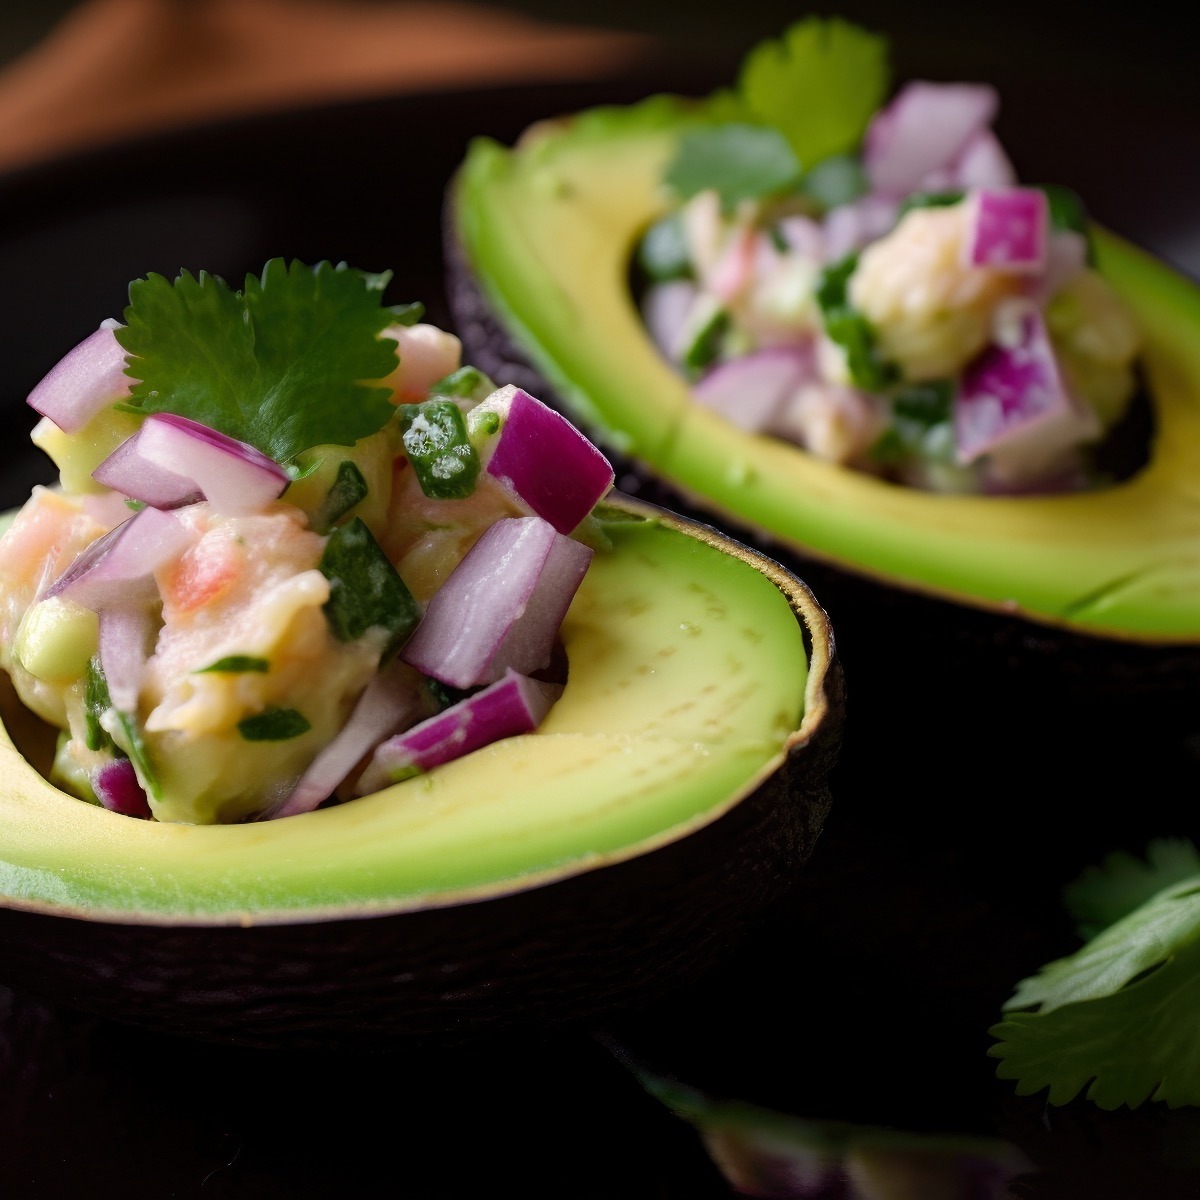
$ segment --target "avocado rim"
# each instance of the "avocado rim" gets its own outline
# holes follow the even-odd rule
[[[630,107],[594,110],[531,126],[511,150],[489,139],[475,139],[447,190],[443,214],[448,296],[468,353],[498,378],[519,380],[560,405],[604,446],[627,459],[626,470],[666,489],[654,499],[718,521],[738,537],[764,537],[803,572],[811,561],[881,585],[1044,628],[1137,647],[1200,646],[1200,514],[1193,479],[1200,457],[1200,287],[1132,243],[1103,228],[1094,228],[1099,269],[1133,307],[1148,340],[1145,360],[1157,431],[1146,466],[1129,479],[1102,491],[1050,497],[948,496],[902,488],[817,459],[784,442],[739,430],[690,402],[685,384],[659,356],[643,329],[628,287],[629,263],[639,236],[670,202],[660,179],[675,140],[699,115],[694,104],[661,95]]]

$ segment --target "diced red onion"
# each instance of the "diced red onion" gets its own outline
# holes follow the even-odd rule
[[[414,769],[423,772],[504,738],[530,732],[538,726],[563,689],[561,685],[540,682],[509,669],[503,678],[381,744],[375,751],[355,788],[357,796],[379,790]]]
[[[503,427],[482,453],[488,474],[503,484],[531,512],[549,522],[560,534],[570,533],[610,489],[614,480],[613,468],[600,451],[567,419],[520,388],[511,385],[499,389],[480,404],[479,409],[499,414]]]
[[[220,513],[243,513],[258,512],[280,496],[290,481],[286,471],[256,448],[189,419],[168,412],[148,415],[138,430],[96,468],[92,477],[106,486],[158,508],[176,507],[203,497]]]
[[[1017,182],[1017,174],[1007,154],[991,129],[984,129],[973,135],[951,169],[954,185],[965,190],[980,188],[1005,188],[1015,186]]]
[[[697,286],[689,280],[673,280],[653,285],[648,289],[643,300],[643,318],[651,338],[665,358],[674,360],[677,341],[698,294]]]
[[[61,576],[45,590],[43,598],[60,595],[98,612],[112,604],[150,600],[158,595],[152,574],[158,567],[181,554],[191,540],[191,534],[186,525],[173,513],[146,507],[94,541],[71,562]]]
[[[404,661],[452,687],[467,688],[496,681],[508,668],[530,675],[548,665],[561,623],[592,558],[592,549],[558,532],[540,517],[502,518],[486,529],[430,601],[422,620],[400,653]]]
[[[1098,424],[1093,412],[1069,395],[1040,312],[1034,304],[1027,303],[1016,309],[1012,341],[992,346],[967,368],[953,408],[958,462],[967,464],[986,454],[997,477],[1012,480],[1033,478],[1057,464],[1064,451],[1098,434]]]
[[[692,389],[692,395],[699,404],[719,413],[737,427],[752,432],[760,431],[772,425],[793,393],[814,374],[812,350],[806,346],[781,346],[765,349],[721,363],[710,370]]]
[[[989,85],[966,83],[943,83],[915,80],[907,84],[888,105],[874,116],[865,135],[863,161],[873,191],[898,198],[918,189],[933,172],[951,167],[974,136],[990,125],[999,107],[998,92]]]
[[[97,798],[106,809],[132,817],[150,819],[152,814],[147,796],[138,779],[132,763],[128,759],[120,758],[101,766],[93,775],[92,786]]]
[[[148,655],[148,645],[153,632],[153,621],[149,607],[138,602],[104,608],[99,615],[99,655],[112,707],[123,713],[136,715],[141,684]]]
[[[725,304],[732,303],[749,285],[755,273],[757,241],[756,231],[751,225],[736,227],[724,246],[715,266],[706,281],[707,290]]]
[[[43,378],[28,395],[27,403],[67,433],[73,433],[84,427],[99,411],[128,395],[134,381],[125,373],[126,353],[116,340],[114,330],[120,327],[117,321],[105,321],[100,328],[70,350]]]
[[[386,668],[375,676],[361,695],[344,727],[320,752],[302,775],[291,793],[280,806],[264,816],[271,818],[285,817],[313,810],[329,797],[368,753],[382,741],[427,713],[427,696],[419,673],[404,663],[394,660]]]
[[[1041,271],[1045,265],[1048,230],[1048,200],[1042,189],[1017,187],[1001,189],[981,189],[971,193],[968,202],[968,223],[963,245],[963,259],[969,266],[986,266],[1007,272],[1031,274]]]

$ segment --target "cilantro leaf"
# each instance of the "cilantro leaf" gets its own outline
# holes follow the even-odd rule
[[[349,445],[383,427],[393,412],[388,389],[361,382],[385,378],[396,365],[395,341],[378,336],[396,317],[379,302],[389,274],[369,274],[324,261],[312,267],[275,258],[267,263],[260,278],[248,275],[243,292],[234,291],[219,277],[182,271],[173,282],[153,273],[131,283],[124,325],[115,335],[130,357],[128,372],[135,380],[129,403],[145,412],[172,412],[195,420],[254,446],[280,463],[315,445]]]
[[[1018,1092],[1026,1095],[1048,1087],[1050,1103],[1064,1104],[1082,1091],[1101,1108],[1135,1106],[1152,1097],[1170,1104],[1200,1104],[1200,1040],[1195,1035],[1195,1014],[1200,1004],[1200,874],[1169,886],[1107,928],[1071,956],[1050,963],[1035,976],[1022,982],[1005,1007],[1007,1015],[989,1031],[998,1040],[988,1053],[1001,1060],[998,1076],[1018,1080]]]
[[[887,40],[843,19],[810,17],[792,24],[780,38],[764,41],[751,50],[744,61],[737,83],[741,98],[752,117],[781,131],[801,164],[807,169],[831,155],[848,153],[857,147],[870,119],[886,97],[890,83]]]
[[[239,732],[246,741],[277,741],[288,740],[302,735],[311,729],[311,723],[296,709],[270,708],[254,715],[244,718],[236,724]]]
[[[824,329],[829,338],[844,349],[850,375],[856,386],[868,391],[878,392],[894,382],[898,375],[896,367],[882,357],[877,346],[874,330],[865,317],[851,304],[848,293],[849,280],[857,266],[858,253],[852,253],[842,259],[826,265],[819,278],[816,295]]]
[[[1145,860],[1122,850],[1111,854],[1099,865],[1090,868],[1064,890],[1065,906],[1077,922],[1082,937],[1090,938],[1135,910],[1165,888],[1200,874],[1200,854],[1190,840],[1163,838],[1149,843]]]
[[[801,165],[787,140],[779,131],[759,125],[740,123],[723,123],[690,130],[682,136],[676,156],[667,169],[665,181],[684,201],[707,189],[716,189],[726,210],[742,201],[780,193],[797,186],[801,175]]]
[[[989,1031],[999,1040],[988,1052],[999,1060],[998,1077],[1017,1080],[1019,1094],[1031,1094],[1047,1088],[1049,1102],[1061,1106],[1082,1092],[1100,1108],[1135,1107],[1150,1098],[1170,1105],[1200,1104],[1200,1039],[1196,1035],[1196,1014],[1200,1009],[1200,940],[1195,935],[1197,927],[1195,882],[1192,886],[1192,936],[1161,957],[1159,965],[1134,983],[1091,999],[1064,1004],[1049,1011],[1011,1013]]]

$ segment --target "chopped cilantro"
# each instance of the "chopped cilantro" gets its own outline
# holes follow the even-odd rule
[[[89,750],[96,751],[113,748],[112,738],[102,726],[100,719],[111,707],[111,701],[106,680],[98,656],[93,656],[88,663],[85,678],[84,713],[85,717],[85,744]]]
[[[951,207],[959,203],[963,200],[965,193],[959,190],[929,192],[921,191],[910,193],[898,206],[896,218],[897,222],[911,210],[924,208]]]
[[[799,162],[808,170],[830,156],[848,154],[856,149],[874,112],[881,106],[890,86],[887,39],[840,18],[807,17],[793,24],[778,38],[762,42],[749,52],[739,74],[738,90],[750,119],[773,126],[786,138]]]
[[[391,657],[415,627],[419,616],[416,604],[402,579],[361,518],[355,517],[330,535],[318,567],[330,581],[330,595],[323,608],[333,634],[342,641],[355,641],[374,628],[383,629],[388,636],[381,658],[381,664]]]
[[[269,671],[270,664],[268,660],[264,658],[245,655],[231,655],[217,660],[205,667],[196,669],[193,673],[219,673],[228,674],[251,673],[265,673]]]
[[[482,410],[477,408],[471,410],[467,415],[467,431],[472,444],[476,444],[497,433],[500,429],[502,422],[500,414],[492,410]]]
[[[1084,237],[1087,245],[1087,260],[1089,265],[1095,265],[1095,256],[1090,217],[1082,198],[1070,188],[1056,184],[1037,185],[1047,197],[1049,222],[1052,229],[1079,233]]]
[[[677,155],[667,169],[665,180],[684,201],[705,190],[716,189],[726,210],[731,209],[741,201],[779,194],[795,188],[801,178],[801,166],[787,140],[778,130],[746,123],[724,123],[690,130],[681,137]]]
[[[296,709],[270,708],[238,722],[237,728],[244,739],[250,741],[283,741],[300,736],[311,729],[311,723]]]
[[[400,415],[404,448],[423,493],[427,496],[438,499],[460,499],[469,496],[474,490],[480,467],[479,458],[469,438],[466,421],[460,407],[452,400],[431,400],[418,405],[405,405]]]
[[[689,328],[681,358],[681,365],[689,379],[695,379],[720,356],[723,338],[729,330],[731,322],[730,314],[714,298],[701,296],[703,307],[689,319]]]
[[[857,254],[851,254],[823,269],[817,288],[817,299],[827,336],[845,350],[851,378],[856,385],[868,391],[878,392],[893,382],[897,373],[895,367],[881,358],[876,345],[874,331],[865,317],[851,306],[848,296],[848,282],[857,265]]]
[[[313,527],[323,532],[330,529],[344,516],[366,497],[369,489],[365,479],[357,465],[352,460],[346,459],[339,464],[336,476],[313,520]]]
[[[394,413],[387,388],[362,382],[384,379],[396,366],[396,342],[379,336],[388,325],[411,315],[411,310],[391,310],[379,303],[391,273],[371,274],[324,262],[311,267],[277,258],[267,263],[260,277],[247,276],[244,291],[235,291],[215,275],[182,273],[172,282],[154,272],[130,284],[125,326],[116,330],[117,339],[130,356],[129,373],[135,380],[129,403],[144,412],[172,412],[200,422],[253,446],[282,463],[310,447],[326,444],[347,445],[382,428]]]
[[[139,781],[150,795],[156,799],[161,797],[161,786],[157,773],[144,742],[141,729],[136,719],[130,714],[113,710],[123,738],[122,748],[135,767]]]
[[[949,380],[936,380],[906,385],[892,397],[893,412],[898,417],[928,428],[950,419],[954,393],[954,383]]]

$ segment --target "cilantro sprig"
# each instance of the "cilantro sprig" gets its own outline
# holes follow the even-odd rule
[[[840,18],[809,17],[793,24],[779,38],[765,40],[752,49],[743,62],[735,88],[718,91],[709,98],[705,122],[682,136],[677,155],[667,168],[666,181],[684,201],[702,190],[715,189],[727,209],[744,200],[772,197],[813,183],[810,193],[819,200],[831,182],[812,173],[825,161],[855,152],[871,118],[886,97],[891,82],[887,39]],[[842,171],[836,186],[840,197],[859,185]]]
[[[396,342],[380,335],[390,323],[411,323],[421,316],[420,306],[385,307],[380,302],[391,273],[368,273],[324,261],[312,266],[279,258],[269,260],[259,277],[248,275],[240,292],[212,274],[182,272],[172,281],[154,272],[130,285],[124,324],[115,335],[129,356],[128,373],[135,381],[128,404],[143,412],[169,412],[188,417],[252,445],[282,464],[313,445],[348,445],[384,427],[393,412],[388,389],[368,382],[385,378],[396,366]]]
[[[1065,1104],[1082,1092],[1100,1108],[1134,1107],[1152,1098],[1171,1106],[1200,1104],[1200,1044],[1194,1015],[1200,1010],[1200,858],[1191,847],[1174,843],[1154,843],[1143,864],[1126,855],[1114,856],[1076,881],[1067,892],[1068,901],[1087,930],[1111,920],[1075,953],[1047,965],[1036,975],[1021,982],[1006,1007],[1005,1017],[990,1030],[997,1042],[988,1053],[999,1059],[998,1076],[1016,1081],[1020,1095],[1046,1090],[1051,1104]]]

